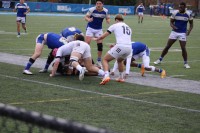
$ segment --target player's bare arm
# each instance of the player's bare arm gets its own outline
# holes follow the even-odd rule
[[[89,17],[91,16],[87,15],[86,14],[85,19],[87,22],[92,22],[93,20],[94,19]]]
[[[175,19],[170,19],[170,25],[174,30],[178,28],[174,25]]]
[[[187,31],[187,35],[188,37],[193,28],[193,20],[189,20],[189,25],[190,23],[189,29]]]
[[[58,68],[58,66],[60,62],[60,58],[57,58],[55,62],[54,63],[52,71],[50,75],[50,77],[56,76],[55,75],[55,74]]]

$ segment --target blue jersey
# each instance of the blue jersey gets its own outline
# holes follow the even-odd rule
[[[139,5],[137,8],[137,12],[143,12],[144,10],[144,6],[143,5]]]
[[[96,7],[92,7],[92,9],[91,7],[87,13],[88,16],[89,14],[90,18],[93,18],[93,21],[88,23],[87,27],[93,28],[94,29],[98,29],[96,30],[101,29],[102,29],[102,25],[104,18],[108,18],[108,10],[105,8],[104,7],[102,11],[100,11],[96,10]]]
[[[61,31],[61,35],[66,38],[69,36],[74,36],[76,34],[81,34],[82,33],[81,30],[77,29],[79,28],[72,27],[68,27],[66,28]]]
[[[143,44],[145,43],[137,42],[132,42],[132,56],[136,55],[144,51],[144,50],[148,49],[147,45]]]
[[[17,11],[17,17],[26,17],[26,14],[23,14],[26,12],[28,12],[26,11],[30,8],[29,7],[26,3],[20,4],[22,3],[17,3],[15,7],[15,8]]]
[[[187,31],[187,25],[188,21],[193,19],[193,18],[189,12],[187,10],[185,13],[181,13],[178,11],[176,11],[172,14],[171,19],[172,19],[176,20],[174,22],[174,26],[178,28],[174,30],[173,28],[173,31],[180,33],[186,33]]]
[[[53,33],[48,33],[47,36],[46,44],[48,47],[48,48],[52,49],[61,47],[61,46],[65,44],[62,42],[62,38],[63,38],[61,35]]]

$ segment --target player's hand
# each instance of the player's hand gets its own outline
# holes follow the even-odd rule
[[[188,29],[186,35],[189,36],[190,35],[190,31]]]
[[[93,41],[97,41],[99,39],[97,38],[92,38]]]
[[[91,18],[90,19],[89,17],[88,22],[92,22],[93,21],[93,17]]]
[[[179,29],[175,26],[172,26],[172,27],[174,30]]]

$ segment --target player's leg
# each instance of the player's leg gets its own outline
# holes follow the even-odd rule
[[[37,58],[42,54],[42,50],[44,46],[43,44],[36,44],[35,51],[33,55],[31,57],[26,65],[24,70],[23,73],[28,75],[32,75],[32,74],[29,70]]]
[[[16,20],[17,28],[17,37],[20,37],[20,26],[21,20],[18,16]]]
[[[97,60],[96,65],[101,68],[102,68],[102,62],[101,61],[103,49],[103,40],[99,40],[98,42],[97,40]],[[94,36],[98,38],[99,37],[103,34],[103,31],[101,30],[96,30]]]
[[[49,67],[51,63],[54,59],[54,58],[53,54],[52,54],[54,50],[51,50],[51,52],[49,54],[44,68],[39,71],[41,73],[46,73],[47,72]]]
[[[138,12],[138,23],[140,23],[140,14]]]
[[[29,70],[30,68],[38,57],[42,54],[42,52],[44,45],[44,37],[45,35],[44,34],[40,34],[36,39],[36,44],[34,53],[31,57],[26,65],[24,70],[23,73],[28,75],[32,75],[32,74]]]
[[[116,81],[120,82],[124,82],[124,73],[123,75],[124,67],[124,62],[123,64],[124,59],[122,58],[118,58],[117,60],[119,72],[119,78],[116,79]]]
[[[24,29],[25,33],[27,32],[26,25],[26,19],[27,18],[23,17],[21,22],[22,24],[22,28]]]
[[[168,51],[174,43],[176,40],[177,39],[168,39],[167,45],[166,45],[161,54],[161,55],[158,60],[153,63],[156,64],[160,64],[162,61],[164,57],[168,52]]]
[[[182,55],[184,62],[184,67],[186,68],[190,68],[189,64],[188,66],[187,57],[188,57],[187,54],[186,45],[186,41],[180,41],[179,40],[182,51]]]
[[[141,24],[143,21],[143,14],[142,12],[141,19]]]

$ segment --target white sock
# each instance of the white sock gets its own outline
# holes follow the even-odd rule
[[[79,72],[83,69],[82,68],[80,65],[77,65],[76,68]]]
[[[105,73],[104,77],[109,77],[109,72],[107,71],[105,71]]]
[[[98,74],[100,76],[104,76],[105,74],[105,72],[101,69],[99,69]]]
[[[114,72],[118,69],[118,65],[117,60],[116,60],[113,67],[112,72]]]
[[[123,72],[119,72],[119,78],[123,79]]]

